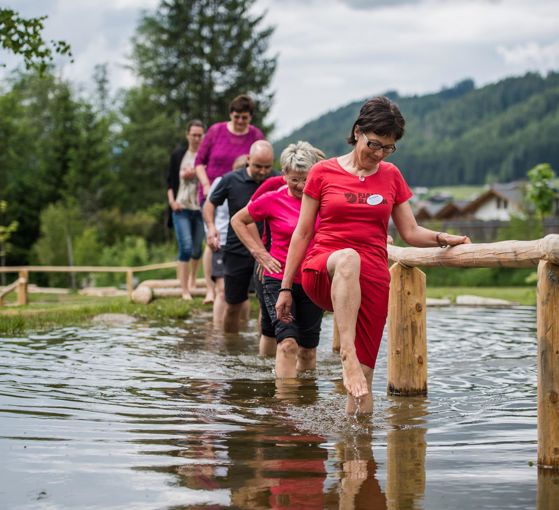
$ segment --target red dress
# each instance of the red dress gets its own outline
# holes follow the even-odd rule
[[[362,179],[344,170],[335,158],[316,163],[309,173],[304,192],[308,196],[319,201],[320,224],[314,236],[314,245],[307,255],[302,266],[302,285],[308,296],[321,308],[332,311],[331,290],[331,281],[326,268],[327,261],[332,252],[351,247],[359,253],[361,260],[360,284],[361,288],[361,306],[358,314],[355,343],[357,357],[361,364],[374,368],[387,314],[390,279],[386,246],[389,220],[393,206],[406,201],[413,195],[397,167],[382,160],[376,173]]]

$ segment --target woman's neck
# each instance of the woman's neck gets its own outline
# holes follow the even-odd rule
[[[228,120],[227,124],[227,128],[229,132],[235,135],[243,135],[249,132],[249,127],[248,125],[243,131],[236,131],[232,122]]]
[[[342,167],[348,172],[358,176],[364,176],[371,175],[377,172],[379,167],[380,163],[377,163],[373,165],[368,165],[364,164],[358,160],[355,150],[354,150],[349,153],[338,158],[338,160]]]

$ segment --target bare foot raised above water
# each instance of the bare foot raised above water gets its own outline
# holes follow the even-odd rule
[[[360,364],[354,352],[350,354],[346,353],[341,354],[342,365],[343,369],[343,382],[346,389],[353,397],[358,398],[365,396],[369,393],[367,381]]]

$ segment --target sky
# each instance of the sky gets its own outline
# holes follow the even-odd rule
[[[278,65],[272,84],[275,97],[270,119],[277,125],[271,138],[278,138],[320,115],[353,101],[360,100],[391,90],[407,95],[435,92],[470,77],[479,86],[531,71],[546,72],[559,69],[559,0],[256,0],[253,10],[258,14],[265,13],[264,24],[276,27],[270,42],[270,55],[278,55]],[[65,40],[73,47],[74,63],[65,58],[59,62],[60,74],[87,90],[95,64],[108,63],[112,89],[125,88],[138,84],[138,80],[127,67],[131,50],[130,39],[143,12],[155,10],[160,0],[7,0],[7,5],[26,16],[47,15],[45,37]],[[0,52],[0,59],[8,64],[4,74],[19,61]]]

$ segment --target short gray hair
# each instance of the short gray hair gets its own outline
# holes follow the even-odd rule
[[[280,161],[281,167],[283,172],[286,173],[291,170],[298,172],[308,172],[313,165],[319,161],[323,160],[325,156],[323,152],[305,141],[297,141],[299,142],[288,145],[281,154]]]

